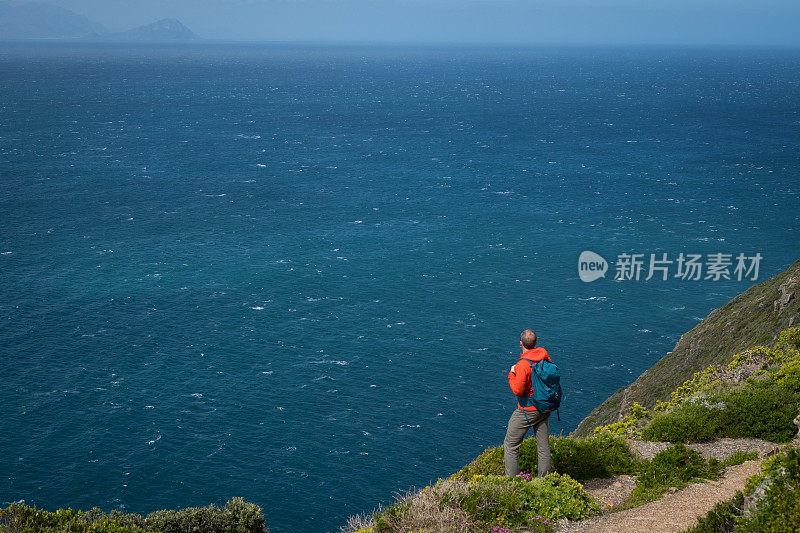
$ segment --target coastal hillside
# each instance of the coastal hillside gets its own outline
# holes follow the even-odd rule
[[[171,18],[167,18],[155,22],[134,28],[124,32],[103,35],[101,38],[107,40],[138,41],[158,42],[179,41],[190,41],[197,40],[200,38],[177,19]]]
[[[652,408],[658,400],[667,400],[670,393],[695,373],[711,365],[728,363],[738,353],[758,345],[771,345],[782,331],[789,327],[800,325],[800,259],[783,272],[747,290],[711,313],[695,327],[681,337],[674,349],[641,375],[631,384],[620,389],[591,412],[578,426],[572,436],[586,436],[592,434],[595,428],[616,422],[626,416],[635,402],[646,408]]]
[[[83,38],[103,33],[107,31],[101,24],[90,20],[84,16],[59,6],[36,2],[23,3],[4,1],[0,1],[0,40],[33,39],[68,39]]]
[[[97,41],[146,42],[172,42],[195,41],[200,39],[196,34],[175,18],[166,18],[124,31],[110,33],[103,25],[92,20],[83,15],[62,7],[39,2],[10,2],[6,0],[0,0],[0,41],[11,40],[57,40],[64,39]]]
[[[674,351],[596,410],[579,430],[585,434],[550,438],[553,472],[538,478],[537,442],[527,437],[520,448],[520,475],[512,479],[504,475],[503,446],[490,447],[459,471],[424,488],[400,494],[393,505],[368,514],[351,516],[342,533],[387,533],[420,531],[573,533],[579,531],[739,532],[756,533],[800,531],[800,452],[797,448],[800,423],[800,334],[798,304],[800,260],[784,272],[734,298],[683,336]]]

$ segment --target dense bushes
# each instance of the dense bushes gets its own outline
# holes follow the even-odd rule
[[[637,472],[639,464],[623,438],[607,434],[577,439],[550,437],[553,467],[557,472],[541,478],[535,478],[538,456],[535,438],[526,438],[520,449],[520,467],[525,474],[512,479],[503,475],[503,446],[488,448],[468,465],[445,481],[441,480],[433,486],[407,495],[391,507],[376,513],[367,526],[362,519],[354,520],[350,530],[382,532],[431,530],[466,531],[505,531],[509,528],[524,527],[528,531],[543,532],[552,531],[556,519],[566,517],[575,521],[599,512],[599,506],[576,479],[585,479]]]
[[[567,475],[552,473],[542,478],[531,478],[529,474],[511,478],[500,475],[476,475],[469,481],[453,480],[441,481],[435,485],[408,495],[389,508],[375,514],[371,523],[356,530],[362,533],[380,533],[418,531],[495,532],[506,532],[514,528],[523,528],[527,531],[545,533],[554,531],[557,519],[566,517],[573,520],[579,520],[599,512],[599,505],[583,488],[581,484]]]
[[[723,467],[722,463],[713,459],[708,462],[697,452],[688,448],[682,444],[677,444],[660,452],[650,461],[645,462],[637,479],[637,484],[629,500],[630,504],[637,504],[655,500],[659,498],[672,487],[681,489],[694,480],[709,479],[716,479]]]
[[[672,442],[702,442],[721,437],[745,437],[760,438],[776,442],[785,442],[791,439],[795,432],[792,421],[797,414],[800,401],[800,327],[784,330],[772,348],[758,346],[736,354],[728,364],[710,366],[698,372],[671,393],[670,398],[660,401],[649,411],[637,403],[633,404],[626,416],[617,422],[596,428],[595,434],[606,433],[648,440],[666,440]]]
[[[553,473],[541,478],[534,478],[527,480],[521,477],[511,478],[504,476],[477,476],[469,485],[465,495],[454,498],[460,507],[469,513],[471,517],[484,523],[500,523],[505,526],[525,526],[538,517],[554,520],[564,517],[574,520],[582,519],[599,512],[599,506],[595,500],[584,491],[582,485],[567,475]]]
[[[768,464],[766,475],[768,479],[767,487],[762,500],[756,503],[755,508],[750,514],[737,521],[735,531],[746,533],[771,533],[794,532],[800,531],[800,451],[792,447],[787,452]]]
[[[611,435],[598,435],[593,437],[572,439],[568,438],[555,439],[551,444],[553,468],[558,472],[567,474],[576,479],[583,480],[593,478],[606,478],[621,474],[629,474],[637,471],[638,463],[625,440]],[[534,458],[536,453],[534,449]]]
[[[51,512],[20,504],[13,504],[4,509],[0,509],[0,531],[17,533],[54,532],[68,531],[75,533],[147,533],[151,532],[168,533],[262,533],[267,531],[261,508],[240,498],[232,498],[223,509],[213,505],[207,507],[157,511],[144,517],[137,514],[112,511],[107,514],[96,508],[86,512],[61,509]]]
[[[641,433],[642,439],[675,442],[703,442],[719,437],[741,438],[745,437],[760,438],[774,442],[787,442],[793,438],[796,430],[792,420],[798,415],[799,393],[777,385],[773,379],[753,380],[740,389],[711,394],[704,398],[684,402],[671,411],[655,416],[650,424]]]
[[[604,433],[589,437],[572,439],[551,437],[550,442],[553,469],[557,472],[568,475],[575,479],[582,480],[599,477],[611,477],[618,474],[631,473],[637,468],[637,462],[629,447],[623,438]],[[500,475],[504,473],[503,458],[503,446],[487,449],[471,463],[450,478],[467,481],[475,475]],[[535,438],[526,438],[520,447],[519,464],[521,471],[537,473],[538,454]]]
[[[641,437],[645,440],[689,443],[690,442],[705,442],[717,437],[721,424],[721,409],[697,403],[687,403],[677,407],[668,413],[656,415],[648,427],[641,431]]]

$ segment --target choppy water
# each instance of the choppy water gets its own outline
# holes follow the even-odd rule
[[[562,369],[566,400],[553,430],[569,432],[595,405],[657,361],[694,323],[750,285],[752,281],[610,280],[583,284],[577,276],[577,254],[591,249],[613,262],[620,253],[762,254],[759,281],[781,271],[799,256],[800,51],[782,50],[436,48],[219,45],[141,46],[0,44],[0,456],[0,504],[21,500],[47,508],[100,506],[146,513],[159,508],[204,505],[240,495],[263,506],[272,531],[333,531],[351,515],[390,501],[393,491],[426,484],[457,469],[488,445],[500,443],[513,402],[504,380],[522,328],[533,327]]]

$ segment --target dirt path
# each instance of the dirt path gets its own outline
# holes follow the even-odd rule
[[[681,491],[669,494],[659,500],[635,508],[582,521],[565,524],[559,529],[559,533],[589,532],[606,533],[670,533],[682,531],[696,524],[698,517],[704,515],[718,502],[732,498],[738,490],[742,489],[746,481],[750,476],[760,473],[761,459],[746,462],[740,465],[729,467],[720,479],[691,485]]]
[[[763,459],[777,452],[781,446],[758,439],[729,439],[725,438],[706,443],[688,445],[708,459],[713,456],[722,461],[738,451],[759,452],[759,459],[728,468],[718,480],[692,484],[680,491],[666,495],[662,499],[625,511],[613,512],[579,522],[562,523],[558,533],[588,532],[613,533],[623,532],[662,533],[682,531],[696,524],[697,518],[705,514],[718,502],[732,498],[738,490],[742,490],[747,479],[751,476],[760,473],[760,465]],[[584,488],[597,499],[605,511],[624,502],[635,487],[635,478],[631,476],[618,476],[611,479],[597,479],[584,482]],[[634,451],[642,457],[650,459],[657,453],[669,447],[670,443],[648,442],[630,440],[629,444]]]

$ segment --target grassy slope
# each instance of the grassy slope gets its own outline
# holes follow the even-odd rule
[[[779,333],[788,327],[791,319],[800,322],[800,261],[799,259],[785,271],[749,289],[710,314],[693,329],[681,337],[674,350],[665,356],[628,386],[620,389],[590,413],[573,432],[573,436],[589,436],[595,427],[615,422],[625,415],[628,409],[635,401],[650,409],[657,400],[667,400],[670,393],[696,372],[710,365],[730,362],[734,354],[757,345],[771,345]]]

